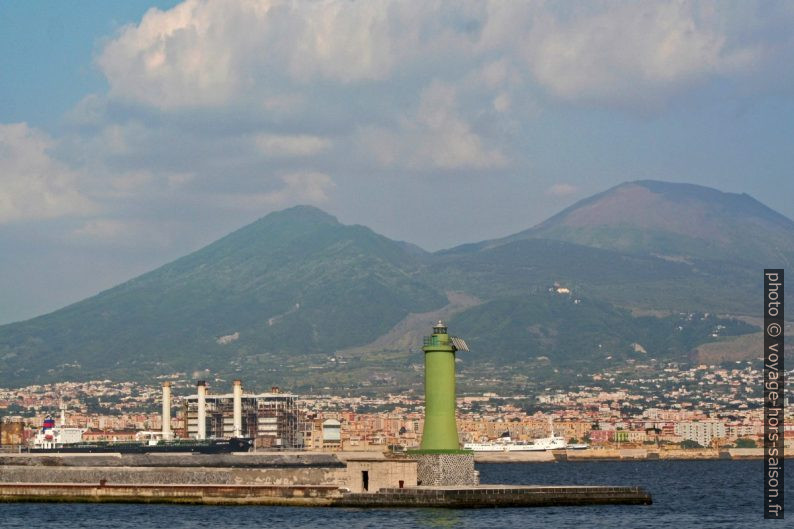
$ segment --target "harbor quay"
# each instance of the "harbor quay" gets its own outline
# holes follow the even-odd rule
[[[417,469],[419,462],[411,457],[374,457],[370,454],[242,454],[188,454],[148,455],[132,454],[15,454],[0,457],[0,502],[98,502],[177,503],[227,505],[270,505],[360,507],[433,507],[460,508],[618,504],[651,504],[649,492],[638,487],[586,486],[524,486],[490,485],[424,486],[419,484]]]

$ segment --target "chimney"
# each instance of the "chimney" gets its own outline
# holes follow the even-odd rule
[[[171,383],[167,381],[162,383],[162,437],[164,440],[168,440],[172,438],[171,423]]]
[[[242,406],[241,402],[242,396],[242,386],[240,380],[233,380],[233,437],[242,437]]]
[[[196,438],[201,440],[206,439],[206,383],[203,379],[197,382],[198,405],[197,418],[197,434]]]

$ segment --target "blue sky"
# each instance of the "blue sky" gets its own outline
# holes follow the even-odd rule
[[[27,2],[4,2],[0,7],[0,69],[3,74],[0,86],[0,114],[4,122],[26,122],[35,126],[56,127],[65,113],[88,93],[100,92],[107,89],[105,78],[93,63],[94,53],[101,50],[102,42],[111,37],[121,26],[138,21],[151,6],[166,8],[176,5],[175,1],[154,3],[149,1],[129,0],[122,2],[110,2],[102,0],[80,0],[79,9],[67,2],[35,1]]]
[[[97,2],[7,2],[0,4],[0,323],[31,317],[72,303],[180,256],[270,212],[303,202],[319,206],[348,223],[362,223],[392,238],[411,241],[431,250],[513,233],[535,224],[580,199],[627,180],[647,178],[695,183],[733,192],[746,192],[789,217],[794,217],[794,68],[794,4],[787,2],[434,2],[254,1]],[[450,207],[438,211],[439,195]]]

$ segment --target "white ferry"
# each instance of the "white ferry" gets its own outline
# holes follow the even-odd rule
[[[501,437],[494,441],[478,443],[465,443],[463,448],[467,450],[471,450],[475,452],[507,452],[530,451],[542,451],[564,449],[569,447],[564,437],[554,433],[552,420],[549,421],[550,432],[550,436],[533,440],[529,442],[513,441],[509,435],[509,432],[505,432]]]

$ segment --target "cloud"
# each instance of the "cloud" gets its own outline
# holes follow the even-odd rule
[[[114,240],[125,234],[128,230],[127,225],[122,221],[111,219],[94,219],[86,222],[77,229],[73,230],[73,236],[79,239],[96,240],[100,240],[105,241],[110,240]]]
[[[309,135],[289,135],[259,134],[254,140],[256,145],[261,152],[267,156],[274,157],[282,157],[311,156],[327,150],[331,145],[331,141],[325,138]]]
[[[23,123],[15,124],[0,124],[0,223],[30,220],[48,219],[66,216],[81,216],[91,214],[98,210],[98,206],[80,190],[80,174],[50,156],[50,150],[56,143],[46,134]]]
[[[549,90],[551,94],[564,100],[609,103],[621,102],[625,103],[644,102],[663,99],[678,90],[711,77],[749,72],[763,50],[752,42],[731,45],[729,29],[720,13],[725,6],[707,2],[666,2],[603,2],[595,4],[579,4],[568,13],[560,15],[550,11],[538,13],[532,28],[526,35],[522,51],[528,68],[536,81]]]
[[[546,194],[551,196],[560,197],[568,196],[576,193],[580,190],[578,187],[570,184],[564,183],[556,183],[548,188],[546,191]]]
[[[285,185],[284,189],[279,192],[281,196],[281,202],[285,203],[289,200],[306,201],[314,203],[321,203],[328,200],[328,194],[334,186],[331,177],[323,173],[306,171],[307,172],[298,172],[282,175],[281,178]]]
[[[83,247],[92,246],[110,246],[115,248],[132,249],[161,249],[166,248],[174,244],[176,238],[184,231],[185,227],[174,222],[134,219],[96,218],[87,221],[71,231],[66,235],[69,241]]]
[[[258,211],[265,209],[281,208],[290,204],[301,203],[321,204],[329,199],[329,194],[335,185],[330,176],[320,172],[304,171],[280,174],[281,187],[276,190],[269,192],[247,193],[223,193],[207,198],[219,207],[236,209],[243,208]]]
[[[90,216],[80,236],[112,236],[135,218],[187,218],[213,206],[221,209],[266,210],[301,202],[321,203],[332,199],[335,182],[356,189],[357,179],[392,174],[519,173],[526,170],[535,125],[552,123],[559,107],[574,104],[599,105],[637,111],[659,110],[677,95],[720,78],[760,80],[791,58],[794,39],[784,29],[794,17],[794,9],[777,8],[770,13],[755,6],[715,3],[598,1],[573,3],[483,1],[464,3],[441,0],[426,2],[322,0],[310,3],[287,0],[187,0],[167,10],[150,9],[139,22],[125,26],[103,43],[95,62],[108,81],[108,93],[87,95],[68,115],[66,133],[55,141],[44,133],[20,124],[2,128],[0,222],[70,216]],[[551,197],[577,193],[571,184],[557,183],[545,192]],[[113,211],[116,218],[95,217],[99,211]]]
[[[382,166],[404,166],[420,169],[432,168],[445,170],[462,169],[483,169],[503,167],[507,162],[506,156],[496,148],[486,147],[481,137],[473,131],[471,125],[462,117],[458,108],[456,90],[451,86],[437,81],[432,83],[422,92],[418,106],[412,115],[399,120],[396,130],[382,127],[364,127],[359,132],[358,141]]]
[[[405,81],[429,74],[450,83],[490,64],[485,72],[495,92],[514,69],[554,97],[564,101],[630,105],[657,104],[680,91],[720,76],[776,75],[772,63],[764,59],[791,57],[793,40],[780,30],[781,20],[794,20],[793,10],[738,3],[661,1],[630,2],[602,1],[564,3],[544,2],[525,3],[496,0],[472,3],[444,1],[406,3],[395,0],[301,2],[285,0],[222,1],[188,0],[168,10],[150,9],[138,24],[126,25],[98,54],[97,64],[108,80],[111,96],[163,109],[210,107],[257,102],[265,109],[285,111],[301,108],[301,92],[313,86],[377,86],[402,90]],[[501,113],[508,109],[508,98],[494,93],[494,105]],[[766,72],[756,71],[764,63]]]
[[[188,0],[168,10],[150,9],[138,24],[128,25],[104,47],[96,61],[110,83],[112,95],[158,107],[211,106],[224,103],[255,86],[268,95],[266,101],[283,101],[283,95],[269,85],[278,83],[279,72],[298,83],[327,78],[341,83],[384,78],[391,69],[392,48],[395,44],[387,17],[388,2],[376,1],[355,3],[326,1],[311,3],[271,0],[243,2]]]

